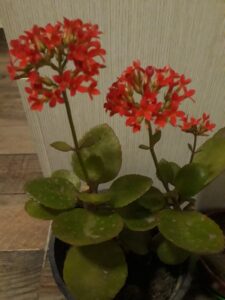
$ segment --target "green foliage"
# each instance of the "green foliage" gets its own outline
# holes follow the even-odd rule
[[[201,191],[201,190],[204,186],[208,177],[208,173],[206,169],[199,164],[193,163],[191,164],[185,165],[185,166],[181,168],[177,175],[175,179],[175,186],[179,193],[183,196],[190,197]]]
[[[49,208],[56,209],[62,209],[62,210],[71,208],[75,206],[76,202],[76,194],[77,192],[73,184],[64,178],[53,177],[51,178],[44,178],[36,179],[27,183],[25,187],[26,191],[30,194],[33,199],[39,202],[43,205]]]
[[[127,227],[128,228],[133,231],[147,231],[157,226],[158,222],[157,217],[148,210],[139,205],[135,202],[125,207],[119,209],[118,211]]]
[[[132,175],[127,175],[117,178],[112,184],[110,188],[110,192],[112,196],[111,201],[113,206],[117,208],[119,207],[123,207],[131,203],[148,191],[151,186],[152,182],[153,181],[149,178],[141,175],[131,174]]]
[[[61,170],[58,170],[52,173],[52,177],[57,177],[64,178],[66,179],[74,185],[77,190],[79,190],[81,185],[81,183],[78,177],[72,172],[64,169],[59,169]]]
[[[159,245],[157,249],[157,254],[161,261],[166,264],[171,265],[176,265],[182,263],[188,258],[190,254],[189,252],[178,247],[166,240],[163,240]]]
[[[139,144],[139,148],[143,150],[149,150],[151,148],[149,146],[141,144],[140,146]]]
[[[121,167],[122,159],[121,149],[119,141],[113,130],[106,124],[102,124],[93,128],[85,134],[83,138],[79,141],[80,151],[81,156],[83,160],[89,176],[91,182],[98,183],[102,183],[107,182],[111,180],[116,177]],[[85,180],[85,177],[82,170],[78,157],[75,152],[73,155],[73,167],[75,172],[80,179]]]
[[[129,230],[128,228],[124,228],[122,232],[120,233],[119,238],[119,239],[123,246],[126,250],[131,251],[139,255],[146,255],[149,251],[149,246],[151,239],[151,235],[149,231],[140,232],[134,231]]]
[[[108,241],[108,242],[96,245],[81,247],[71,247],[68,252],[64,265],[63,276],[65,282],[72,294],[76,299],[89,300],[109,300],[113,299],[125,283],[128,271],[124,255],[121,249],[115,241]]]
[[[209,139],[204,143],[200,147],[194,157],[193,161],[194,163],[198,163],[205,167],[208,172],[208,174],[206,184],[210,183],[215,178],[222,173],[225,168],[225,128],[221,128],[212,138]]]
[[[174,180],[180,168],[176,163],[167,161],[168,160],[162,159],[161,159],[159,163],[159,172],[157,172],[157,175],[159,179],[166,183],[174,184]]]
[[[67,152],[75,150],[72,147],[66,143],[62,141],[55,141],[57,142],[53,142],[53,143],[49,145],[52,147],[57,150],[64,152]]]
[[[80,192],[78,196],[80,200],[84,202],[89,203],[96,205],[97,205],[110,201],[111,197],[111,194],[107,191],[100,193],[87,193],[85,192],[81,193]]]
[[[152,135],[151,139],[151,143],[153,147],[160,139],[161,137],[161,130],[156,130],[156,132]]]
[[[151,187],[147,192],[138,199],[138,204],[151,211],[151,213],[157,212],[158,211],[165,207],[166,202],[164,197],[160,190],[154,187]]]
[[[121,231],[123,227],[123,222],[121,218],[118,214],[114,213],[109,214],[107,213],[96,213],[80,208],[75,209],[61,214],[54,219],[52,226],[53,233],[61,240],[67,243],[77,246],[82,246],[86,245],[97,244],[111,239],[117,236]]]
[[[25,209],[28,214],[32,217],[44,220],[51,220],[57,215],[58,215],[61,211],[48,208],[42,205],[38,202],[32,199],[29,199],[25,204]]]
[[[198,212],[194,211],[179,211],[171,210],[167,209],[160,212],[159,217],[159,230],[164,237],[176,246],[188,251],[199,254],[207,254],[221,252],[224,248],[224,238],[223,233],[217,224],[212,220],[206,216]]]

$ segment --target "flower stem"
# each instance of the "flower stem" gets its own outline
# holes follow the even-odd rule
[[[153,135],[151,126],[150,122],[146,123],[148,124],[149,143],[149,147],[151,155],[152,156],[155,167],[158,174],[160,174],[159,165],[159,164],[154,148],[154,143],[152,141]],[[163,181],[165,180],[160,179],[164,187],[167,192],[170,192],[168,185]]]
[[[160,174],[159,163],[156,155],[154,147],[156,145],[153,142],[153,135],[151,125],[149,121],[147,124],[148,125],[149,143],[149,147],[151,155],[153,159],[154,164],[156,169],[156,173],[157,172],[159,176]],[[176,210],[181,210],[179,203],[177,199],[173,197],[170,198],[173,204],[174,208],[178,209]],[[167,183],[162,179],[160,179],[164,187],[168,194],[169,193],[171,192]]]
[[[71,110],[69,102],[66,91],[63,91],[62,93],[66,108],[67,114],[72,135],[76,153],[82,170],[85,178],[85,182],[86,180],[87,184],[90,184],[90,182],[88,174],[84,164],[83,159],[81,155],[79,150],[79,146],[76,132],[75,127],[73,121]]]
[[[197,144],[197,136],[198,135],[194,134],[194,140],[191,152],[191,155],[189,163],[192,163],[194,157]]]

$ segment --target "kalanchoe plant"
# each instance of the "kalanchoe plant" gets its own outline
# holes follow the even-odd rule
[[[139,146],[142,149],[150,151],[156,168],[156,173],[164,188],[163,192],[152,185],[152,181],[149,177],[133,174],[117,177],[121,167],[122,159],[120,143],[112,129],[105,123],[89,130],[82,138],[78,140],[67,93],[73,96],[78,93],[87,93],[91,99],[98,93],[96,76],[104,65],[105,50],[101,46],[99,39],[100,32],[97,26],[77,20],[64,19],[63,23],[41,27],[35,26],[17,39],[12,41],[10,52],[12,60],[8,68],[12,79],[26,78],[29,85],[26,89],[31,109],[41,111],[47,102],[52,108],[58,103],[65,105],[74,145],[61,141],[52,142],[51,146],[57,150],[72,153],[72,163],[73,171],[63,170],[55,171],[51,177],[36,179],[27,183],[26,189],[30,197],[24,208],[31,216],[42,219],[53,220],[52,229],[55,236],[61,240],[71,245],[64,263],[64,280],[72,294],[79,300],[94,299],[104,300],[113,299],[126,282],[128,271],[125,254],[130,251],[142,255],[154,250],[165,264],[177,264],[183,262],[192,255],[209,254],[222,251],[224,247],[224,238],[221,230],[213,221],[203,214],[193,209],[194,197],[200,191],[225,169],[225,142],[223,128],[197,150],[197,136],[205,135],[214,128],[206,114],[198,119],[188,117],[180,108],[183,101],[192,98],[195,92],[187,87],[190,81],[167,66],[161,70],[153,67],[142,68],[139,62],[134,62],[132,66],[128,67],[109,90],[105,107],[112,115],[117,113],[127,117],[126,124],[132,127],[134,132],[139,131],[144,124],[149,136],[148,143]],[[194,140],[193,145],[188,145],[191,152],[190,159],[187,165],[180,167],[174,162],[169,162],[164,159],[159,161],[155,152],[155,146],[161,139],[161,129],[169,123],[175,127],[179,127],[182,131],[193,134]],[[46,76],[41,73],[44,66],[52,69],[52,76]],[[98,185],[114,180],[107,189],[101,190]]]

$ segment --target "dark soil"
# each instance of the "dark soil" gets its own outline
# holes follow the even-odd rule
[[[128,277],[125,285],[115,298],[115,300],[168,300],[170,297],[176,285],[178,276],[182,273],[184,267],[168,267],[162,264],[155,255],[151,254],[143,256],[130,253],[126,256],[128,267]],[[55,255],[57,267],[59,272],[62,278],[63,270],[63,265],[67,250],[69,249],[69,245],[65,244],[57,239],[55,241]]]

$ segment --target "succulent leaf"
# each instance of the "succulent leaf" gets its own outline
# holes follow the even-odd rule
[[[101,244],[82,247],[71,247],[68,252],[64,265],[63,276],[65,282],[72,294],[77,299],[88,300],[92,299],[93,300],[109,300],[113,299],[125,283],[128,271],[124,254],[118,244],[114,241],[109,241]]]

